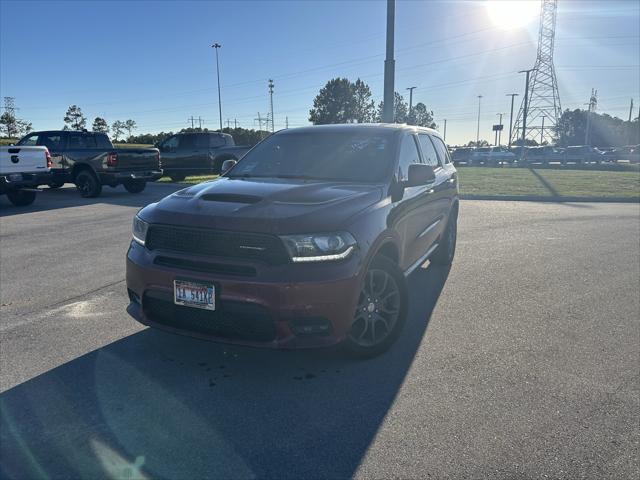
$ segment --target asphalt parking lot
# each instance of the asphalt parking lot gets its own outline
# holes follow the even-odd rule
[[[129,242],[131,218],[138,208],[175,190],[175,186],[157,184],[138,196],[108,187],[99,199],[81,199],[72,188],[43,192],[31,207],[16,209],[0,198],[0,295],[2,302],[0,329],[0,477],[19,478],[345,478],[485,478],[540,477],[563,478],[638,478],[640,431],[640,204],[613,204],[462,201],[457,256],[451,271],[431,266],[417,270],[410,278],[410,315],[404,333],[391,351],[371,361],[352,361],[337,350],[277,351],[232,347],[163,333],[138,326],[125,312],[124,255]]]

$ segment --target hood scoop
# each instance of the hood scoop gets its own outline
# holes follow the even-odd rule
[[[263,198],[258,196],[253,195],[239,194],[227,193],[207,193],[200,196],[200,200],[209,201],[231,203],[252,204],[259,203]]]

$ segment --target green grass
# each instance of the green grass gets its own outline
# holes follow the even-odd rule
[[[184,180],[178,183],[189,184],[195,184],[203,182],[209,180],[214,179],[218,177],[218,175],[199,175],[197,176],[187,176]],[[158,181],[164,183],[167,182],[172,182],[170,177],[165,176]]]
[[[512,168],[458,167],[461,194],[468,195],[494,196],[498,198],[504,196],[523,196],[574,197],[609,198],[617,197],[626,198],[640,198],[640,172],[598,171],[542,169]],[[189,176],[181,183],[194,184],[217,178],[216,174],[215,175]],[[163,177],[160,182],[171,182],[170,177]]]
[[[467,195],[504,196],[567,196],[601,198],[611,198],[615,197],[632,198],[640,198],[640,172],[634,172],[568,170],[511,168],[458,167],[461,194]]]

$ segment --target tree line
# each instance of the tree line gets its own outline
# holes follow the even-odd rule
[[[133,130],[137,129],[137,125],[135,121],[130,119],[124,121],[116,120],[109,126],[107,122],[104,118],[97,116],[93,121],[91,131],[105,133],[112,133],[113,140],[118,141],[123,133],[126,131],[128,135],[127,138],[131,138]],[[74,104],[68,108],[64,117],[64,125],[63,130],[74,130],[79,131],[85,129],[87,124],[87,120],[80,107]]]

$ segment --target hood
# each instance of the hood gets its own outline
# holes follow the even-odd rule
[[[381,200],[383,195],[383,187],[379,185],[349,184],[332,182],[283,179],[259,179],[255,178],[235,179],[223,177],[217,180],[202,183],[177,192],[144,209],[141,215],[147,222],[213,228],[225,230],[279,234],[321,232],[327,232],[343,229],[347,220],[354,215]]]

